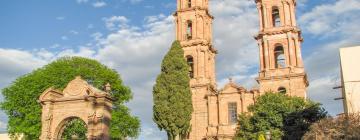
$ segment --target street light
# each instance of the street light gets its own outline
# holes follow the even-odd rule
[[[269,131],[268,130],[265,134],[266,140],[271,140],[271,132]]]

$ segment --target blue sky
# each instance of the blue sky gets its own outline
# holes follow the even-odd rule
[[[172,14],[176,7],[175,0],[43,0],[10,0],[12,1],[0,1],[0,88],[6,87],[17,77],[32,71],[62,56],[82,56],[96,59],[114,69],[120,73],[126,84],[130,86],[134,94],[134,99],[127,104],[131,109],[133,114],[140,117],[142,124],[142,133],[138,139],[156,140],[165,138],[165,133],[159,131],[152,121],[152,88],[156,76],[159,72],[161,59],[165,54],[174,38],[174,28]],[[340,95],[339,91],[331,89],[339,83],[339,69],[338,48],[352,46],[360,44],[360,29],[358,23],[360,23],[360,0],[298,0],[297,14],[298,24],[301,28],[305,39],[302,48],[304,63],[309,76],[310,84],[308,91],[309,98],[322,104],[331,114],[335,115],[342,112],[341,102],[332,100]],[[254,79],[257,75],[258,67],[258,51],[256,41],[252,38],[258,32],[258,15],[254,2],[250,0],[210,0],[210,9],[215,18],[213,32],[215,46],[219,51],[216,62],[218,89],[228,82],[230,76],[240,85],[250,88],[257,86]],[[2,113],[0,117],[0,131],[6,130],[6,116]]]
[[[126,0],[102,1],[93,1],[60,0],[62,1],[54,0],[30,0],[25,3],[20,0],[11,0],[13,1],[1,2],[0,8],[1,10],[0,17],[2,20],[0,30],[2,32],[0,36],[0,42],[2,47],[11,48],[31,49],[38,48],[46,48],[57,43],[73,47],[87,43],[91,39],[89,34],[99,31],[99,32],[108,33],[103,23],[103,18],[115,15],[119,15],[127,17],[131,20],[131,24],[141,26],[144,22],[144,17],[161,13],[168,15],[172,12],[175,7],[175,4],[170,2],[166,3],[160,0],[156,0],[135,2],[130,2]],[[105,6],[97,8],[93,5],[97,2],[103,2],[107,4]],[[67,36],[67,40],[61,38]],[[74,34],[76,32],[79,34]]]

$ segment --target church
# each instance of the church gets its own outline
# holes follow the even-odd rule
[[[234,136],[236,132],[237,122],[237,115],[243,113],[247,113],[247,107],[255,102],[257,97],[267,92],[271,92],[306,98],[306,90],[309,85],[303,63],[301,52],[301,44],[303,40],[300,30],[296,22],[296,0],[255,0],[259,16],[260,25],[258,34],[254,37],[258,45],[260,66],[258,76],[256,79],[259,85],[259,89],[246,89],[231,80],[222,88],[217,87],[216,82],[215,59],[217,52],[212,43],[212,26],[214,17],[209,12],[209,0],[177,0],[177,9],[174,14],[176,25],[176,39],[180,41],[185,54],[184,56],[190,66],[189,75],[191,78],[190,84],[192,93],[193,112],[191,122],[192,127],[188,139],[191,140],[231,140]]]

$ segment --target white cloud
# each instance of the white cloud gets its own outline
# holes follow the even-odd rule
[[[69,33],[73,35],[78,35],[79,33],[79,32],[74,30],[70,30]]]
[[[90,0],[76,0],[76,2],[80,4],[82,3],[86,3]]]
[[[52,60],[50,59],[54,58],[55,55],[51,52],[43,48],[39,50],[35,50],[34,53],[34,54],[40,58],[40,59],[47,60]]]
[[[252,1],[226,0],[213,0],[210,4],[211,13],[216,17],[214,21],[214,43],[215,47],[219,52],[216,63],[218,81],[221,81],[218,88],[222,88],[223,82],[227,82],[229,77],[233,77],[235,81],[239,83],[239,84],[248,88],[254,87],[256,85],[255,80],[251,75],[257,74],[258,60],[258,49],[256,42],[253,37],[257,33],[258,29],[258,18],[257,11],[255,7],[255,3]],[[240,76],[244,78],[239,79],[235,78]]]
[[[43,65],[47,63],[47,61],[43,59],[45,57],[43,56],[39,56],[38,54],[27,51],[12,49],[4,49],[0,48],[0,67],[1,65],[0,74],[0,88],[3,87],[8,84],[18,76],[22,75]]]
[[[92,7],[98,8],[105,7],[107,4],[103,1],[97,1],[92,4],[94,6]]]
[[[336,90],[332,89],[339,84],[337,79],[338,79],[337,75],[329,75],[319,78],[313,79],[308,89],[309,92],[308,95],[311,99],[316,101],[322,103],[324,107],[330,114],[334,116],[341,113],[343,109],[342,102],[341,100],[333,100],[336,98],[341,97],[341,92],[340,90]]]
[[[54,49],[58,48],[62,45],[56,43],[52,45],[48,48]]]
[[[94,25],[92,24],[88,24],[87,27],[89,29],[93,29],[94,27]]]
[[[65,41],[69,39],[68,38],[67,36],[61,36],[61,39]]]
[[[55,18],[57,19],[55,20],[65,20],[66,17],[60,16]]]
[[[107,28],[107,29],[112,30],[116,30],[120,28],[124,28],[128,27],[127,22],[128,24],[128,19],[126,17],[122,16],[113,16],[109,18],[103,18],[104,22],[105,20],[105,24]]]
[[[312,34],[320,36],[334,36],[338,35],[338,32],[342,32],[343,29],[348,23],[353,21],[360,17],[359,14],[353,14],[360,11],[360,0],[338,0],[337,2],[324,4],[316,7],[311,11],[301,16],[299,21],[305,31]]]
[[[304,56],[305,64],[310,80],[309,97],[314,100],[323,103],[325,108],[333,115],[343,112],[341,101],[335,101],[332,99],[341,96],[340,91],[331,89],[335,86],[340,84],[340,80],[332,80],[339,78],[340,71],[339,64],[339,48],[356,45],[360,44],[359,37],[360,39],[360,29],[358,25],[360,22],[360,14],[354,14],[360,12],[360,0],[339,0],[334,2],[321,5],[315,7],[307,13],[303,14],[300,18],[299,23],[304,30],[304,34],[308,34],[308,37],[312,37],[312,41],[314,42],[313,46],[309,47],[310,53]],[[317,42],[323,42],[321,43],[315,43]]]
[[[136,4],[142,2],[144,0],[129,0],[131,4]]]

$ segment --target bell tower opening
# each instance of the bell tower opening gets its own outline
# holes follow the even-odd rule
[[[275,48],[274,52],[275,58],[276,59],[275,62],[275,68],[285,68],[286,66],[286,61],[284,53],[284,49],[282,45],[280,44],[278,44]]]
[[[187,62],[189,66],[189,76],[190,78],[194,78],[194,61],[192,56],[187,56]]]
[[[282,94],[286,94],[286,88],[282,87],[279,87],[278,89],[278,93]]]
[[[273,27],[280,27],[281,26],[281,22],[280,15],[278,7],[274,6],[272,10],[272,19]]]
[[[187,40],[191,40],[192,38],[193,30],[193,26],[192,21],[188,20],[187,22],[186,37]]]

